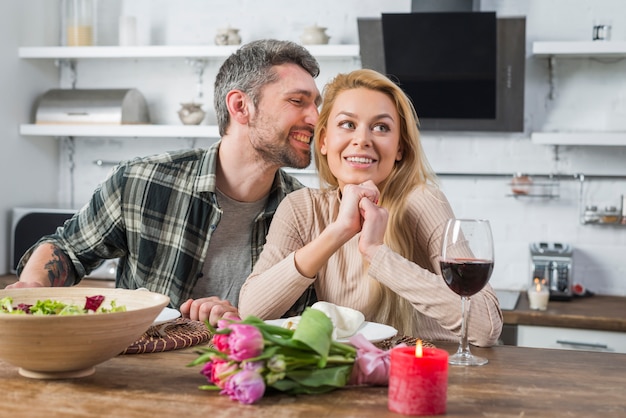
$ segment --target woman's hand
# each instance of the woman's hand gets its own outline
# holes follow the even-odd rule
[[[360,232],[362,228],[364,219],[361,208],[361,200],[366,200],[375,205],[377,204],[380,196],[380,192],[376,186],[372,181],[367,181],[358,185],[352,184],[345,185],[342,191],[341,203],[338,215],[335,223],[342,226],[347,231],[347,235],[351,237]]]
[[[361,234],[359,238],[359,250],[367,261],[371,261],[375,252],[384,242],[384,235],[386,230],[388,219],[388,213],[386,209],[378,206],[377,201],[373,201],[368,198],[364,197],[359,200],[359,211],[362,221]]]

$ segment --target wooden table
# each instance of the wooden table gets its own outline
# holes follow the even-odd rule
[[[402,416],[387,411],[387,387],[370,387],[343,389],[326,394],[291,396],[279,394],[267,395],[256,405],[242,405],[214,392],[201,391],[197,387],[207,381],[199,374],[200,366],[186,367],[196,356],[193,348],[183,350],[149,354],[119,356],[99,365],[92,376],[74,380],[34,380],[20,376],[16,367],[0,362],[0,412],[6,417],[154,417],[269,418],[344,417],[373,418]],[[488,357],[489,364],[479,367],[449,367],[447,417],[626,417],[626,354],[602,353],[537,349],[508,346],[498,346],[486,349],[473,348],[474,353]],[[436,344],[452,353],[456,347],[450,344]]]

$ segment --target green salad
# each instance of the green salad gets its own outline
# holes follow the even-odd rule
[[[100,294],[95,296],[87,296],[84,305],[68,304],[58,301],[48,299],[46,300],[38,300],[34,305],[21,303],[13,306],[13,298],[9,296],[4,297],[0,299],[0,313],[11,314],[34,315],[79,315],[93,313],[106,313],[126,311],[126,307],[122,305],[118,306],[114,299],[110,303],[110,307],[104,307],[103,304],[105,297]]]

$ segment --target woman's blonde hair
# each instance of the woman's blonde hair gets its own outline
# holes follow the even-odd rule
[[[322,187],[327,189],[339,187],[337,179],[330,170],[326,156],[321,153],[321,143],[320,138],[325,136],[330,113],[337,97],[344,91],[361,88],[377,91],[387,95],[395,105],[399,115],[401,161],[396,162],[390,174],[381,187],[380,205],[389,211],[389,219],[385,237],[385,245],[409,260],[414,261],[415,247],[413,231],[407,230],[405,220],[407,212],[405,205],[408,196],[415,188],[430,184],[437,185],[437,179],[424,154],[419,135],[417,114],[411,101],[401,88],[387,77],[375,71],[367,69],[359,69],[346,74],[339,74],[324,87],[323,102],[314,138],[315,163]],[[381,285],[383,293],[380,309],[374,320],[392,325],[405,335],[413,335],[417,332],[419,315],[406,299],[399,296],[386,287]]]

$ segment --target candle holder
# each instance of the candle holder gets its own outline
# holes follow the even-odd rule
[[[426,347],[422,349],[420,340],[417,347],[396,347],[391,350],[390,359],[390,367],[388,397],[388,407],[390,411],[406,415],[422,416],[427,415],[437,415],[446,414],[448,370],[448,353],[444,350]]]
[[[547,308],[550,294],[549,289],[546,285],[545,279],[534,278],[533,284],[529,287],[527,292],[529,301],[530,309],[537,310],[546,310]]]

